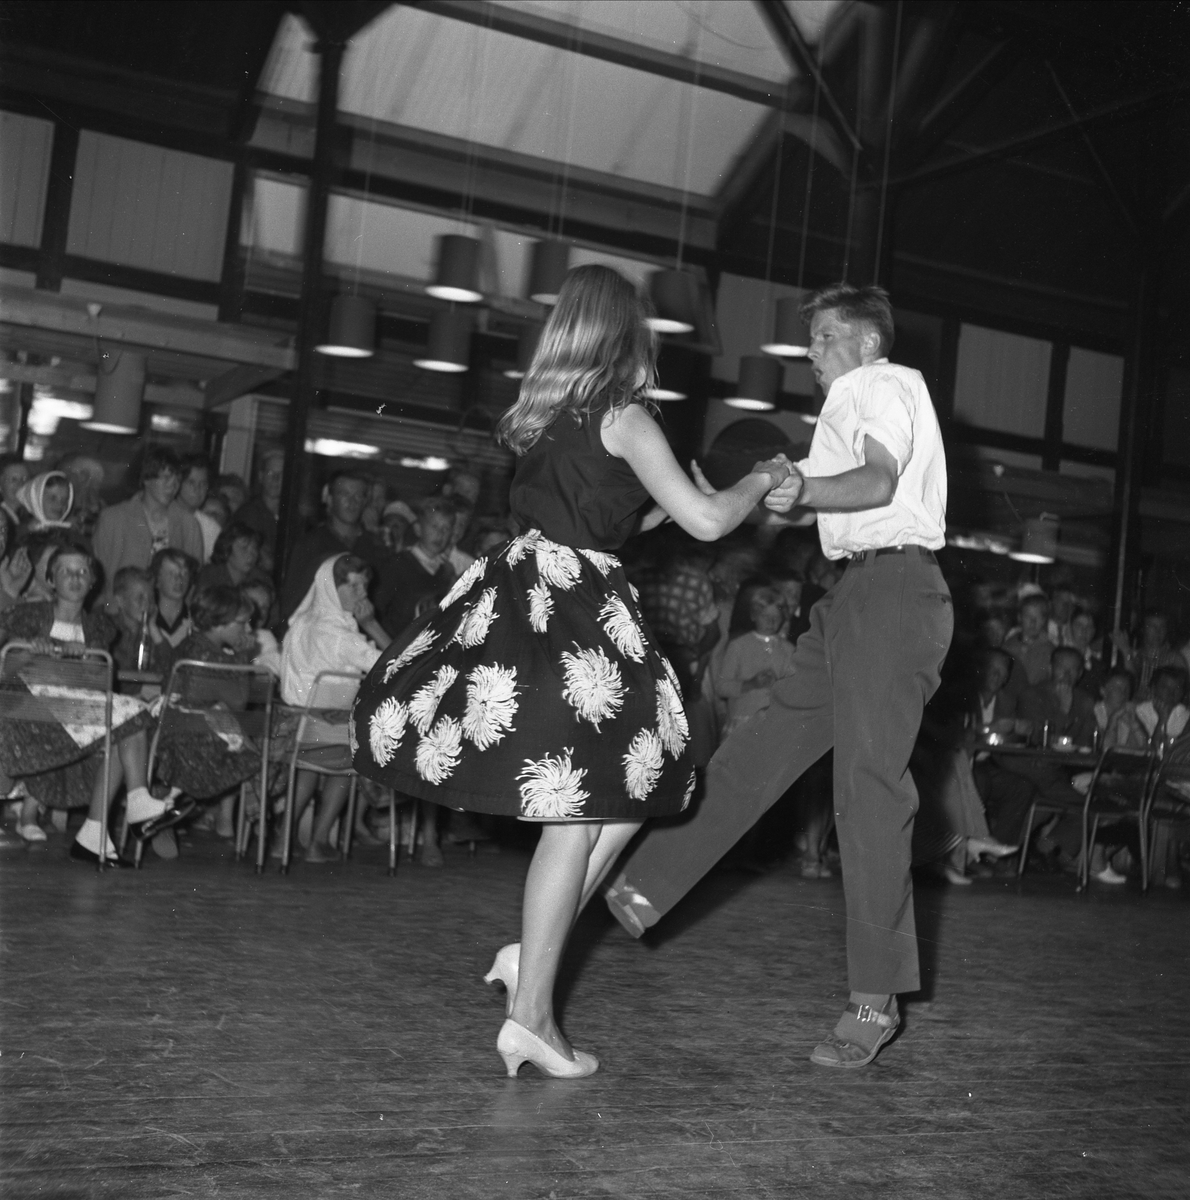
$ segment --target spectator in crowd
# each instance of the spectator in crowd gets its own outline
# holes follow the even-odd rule
[[[235,520],[252,528],[261,534],[261,567],[267,571],[272,571],[278,530],[278,517],[284,477],[285,458],[283,450],[273,449],[265,452],[260,460],[257,476],[257,491],[234,515]]]
[[[982,644],[989,648],[999,648],[1003,647],[1009,631],[1009,624],[1003,615],[994,611],[986,611],[981,614],[979,626],[979,634]]]
[[[455,467],[450,471],[447,481],[442,490],[442,495],[454,498],[465,506],[473,510],[477,505],[481,489],[481,481],[478,475],[464,467]]]
[[[157,552],[151,563],[150,572],[155,588],[155,611],[150,628],[156,647],[156,657],[162,674],[168,673],[180,647],[193,631],[193,623],[187,602],[187,597],[198,575],[199,568],[197,562],[182,551],[168,548]]]
[[[1096,638],[1096,624],[1094,614],[1086,608],[1079,608],[1074,610],[1068,624],[1067,640],[1064,644],[1078,650],[1083,657],[1083,671],[1079,686],[1093,696],[1097,696],[1106,678],[1107,668],[1102,655],[1102,643]]]
[[[346,469],[332,476],[327,491],[327,520],[297,540],[290,554],[280,598],[280,618],[286,622],[309,591],[319,568],[326,559],[344,553],[352,553],[366,562],[374,580],[380,575],[390,555],[382,540],[362,527],[361,515],[367,500],[368,479],[356,470]]]
[[[1050,613],[1047,622],[1047,637],[1056,646],[1073,645],[1072,623],[1076,608],[1076,594],[1068,584],[1057,583],[1052,586],[1051,593]]]
[[[387,503],[387,486],[382,479],[373,477],[369,479],[366,502],[361,515],[361,523],[367,531],[382,538],[382,515]]]
[[[725,736],[771,703],[771,688],[776,681],[793,674],[794,647],[779,634],[786,615],[777,589],[766,582],[750,582],[742,586],[736,600],[737,622],[748,630],[732,638],[727,647],[715,681],[716,694],[727,703],[728,722],[724,732]]]
[[[20,536],[51,530],[69,531],[72,525],[68,519],[73,503],[73,488],[68,477],[61,471],[50,471],[36,476],[26,482],[18,492],[18,500],[22,510]]]
[[[1157,609],[1149,609],[1144,616],[1140,645],[1133,647],[1126,634],[1121,631],[1112,638],[1124,658],[1124,664],[1133,674],[1137,681],[1135,697],[1138,703],[1150,698],[1153,674],[1162,667],[1185,667],[1186,663],[1181,654],[1170,645],[1168,620],[1164,612]]]
[[[162,671],[161,658],[151,633],[151,625],[154,609],[154,588],[150,572],[136,567],[127,566],[120,569],[113,580],[108,610],[117,629],[117,636],[110,649],[117,669],[123,671]],[[143,643],[145,662],[138,661]]]
[[[218,476],[215,482],[215,490],[224,498],[230,513],[234,513],[244,505],[248,497],[248,489],[242,477],[234,473],[226,473]]]
[[[368,563],[354,554],[340,554],[325,560],[318,568],[313,582],[291,618],[281,651],[281,692],[284,703],[297,707],[312,703],[326,705],[325,691],[314,694],[317,676],[324,671],[367,673],[391,640],[377,620],[368,593]],[[329,842],[331,829],[340,814],[348,792],[348,776],[322,776],[322,798],[305,858],[307,862],[325,863],[337,857]],[[311,800],[320,777],[313,771],[298,772],[295,800],[295,822]],[[349,706],[356,689],[344,690],[345,681],[332,681],[341,708]],[[346,740],[345,726],[328,726],[320,732],[320,741],[336,731]]]
[[[279,643],[269,627],[275,603],[275,592],[270,581],[266,579],[257,579],[241,587],[241,591],[252,603],[254,609],[252,627],[256,643],[256,652],[252,661],[267,668],[274,676],[279,677],[281,672],[281,655]]]
[[[398,499],[388,502],[383,510],[380,534],[385,544],[395,555],[404,550],[407,533],[417,520],[417,513],[404,501]]]
[[[1013,687],[1039,685],[1049,677],[1052,656],[1055,646],[1047,634],[1049,603],[1045,594],[1038,591],[1028,595],[1021,601],[1019,609],[1019,627],[1005,638],[1003,646],[1019,664],[1020,672],[1014,672]]]
[[[782,637],[791,644],[795,645],[799,637],[810,628],[809,609],[803,602],[804,581],[800,573],[790,569],[779,569],[770,574],[772,583],[779,593],[785,616],[780,632]]]
[[[216,541],[210,563],[201,570],[198,577],[198,587],[226,586],[241,588],[247,584],[268,578],[259,565],[262,541],[261,535],[253,528],[234,521],[221,531]]]
[[[28,466],[18,454],[7,454],[0,457],[0,515],[9,525],[10,542],[20,522],[21,510],[18,494],[30,477]]]
[[[457,577],[462,575],[475,561],[475,556],[460,548],[460,544],[467,532],[473,516],[473,509],[463,498],[455,497],[454,526],[447,561]]]
[[[99,514],[93,548],[104,569],[105,588],[109,590],[116,573],[122,566],[133,566],[147,570],[156,552],[166,548],[180,549],[200,562],[203,554],[202,533],[193,515],[177,499],[181,478],[180,461],[171,449],[161,446],[150,446],[146,451],[141,470],[141,489],[129,500],[106,508]]]
[[[457,577],[447,560],[455,526],[455,504],[449,499],[437,497],[423,501],[413,530],[415,543],[391,560],[381,578],[377,590],[377,603],[382,624],[392,637],[399,637],[406,628],[428,605],[437,603],[447,593]]]
[[[1148,746],[1149,734],[1137,718],[1136,707],[1132,701],[1135,685],[1134,676],[1125,668],[1120,667],[1112,670],[1105,679],[1101,688],[1101,697],[1094,706],[1094,712],[1100,736],[1100,746],[1105,749],[1119,748],[1143,750]]]
[[[203,564],[209,560],[221,527],[215,519],[202,509],[210,490],[210,468],[205,456],[194,454],[183,457],[180,463],[181,481],[178,496],[179,502],[194,515],[202,533],[203,543]]]
[[[210,492],[203,504],[201,511],[211,518],[221,530],[227,525],[230,519],[230,511],[225,500],[222,495],[216,492]]]
[[[1186,708],[1187,674],[1185,668],[1179,665],[1160,666],[1153,672],[1150,685],[1150,697],[1136,704],[1136,716],[1150,738],[1159,741],[1172,741],[1181,736],[1190,720],[1190,709]]]
[[[66,474],[73,486],[73,502],[71,510],[71,525],[77,535],[90,544],[93,537],[98,516],[104,505],[101,493],[105,482],[104,468],[96,458],[80,453],[64,456],[57,468]]]

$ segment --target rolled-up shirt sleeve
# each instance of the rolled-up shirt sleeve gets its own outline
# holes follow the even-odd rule
[[[869,436],[882,445],[895,459],[898,477],[903,473],[912,455],[913,447],[913,420],[914,396],[892,372],[871,372],[864,380],[857,399],[857,420],[852,448],[853,454],[860,465],[865,464],[864,439]]]

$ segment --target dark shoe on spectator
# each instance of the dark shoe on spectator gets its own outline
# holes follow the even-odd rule
[[[150,844],[155,854],[162,859],[171,860],[177,859],[179,853],[176,835],[173,829],[166,829],[152,837]]]
[[[76,841],[71,843],[69,851],[69,857],[77,861],[93,864],[97,864],[99,860],[98,854],[81,845]],[[118,856],[109,856],[105,860],[105,865],[118,868],[133,868],[132,863]]]

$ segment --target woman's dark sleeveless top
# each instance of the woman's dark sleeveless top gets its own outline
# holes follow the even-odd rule
[[[577,419],[565,413],[558,417],[519,460],[510,494],[511,511],[523,530],[536,527],[550,540],[570,547],[598,550],[616,550],[634,530],[638,513],[650,496],[626,461],[607,453],[599,434],[605,407]]]

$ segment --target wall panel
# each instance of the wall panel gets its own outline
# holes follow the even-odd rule
[[[233,164],[84,130],[80,137],[67,244],[68,253],[170,274],[212,281],[219,280],[233,173]]]
[[[1041,439],[1044,432],[1050,362],[1052,348],[1049,342],[963,323],[960,334],[956,379],[954,415],[956,420],[978,427]]]
[[[36,248],[40,243],[54,128],[50,121],[0,110],[0,242]]]
[[[1063,424],[1063,440],[1071,444],[1112,451],[1117,449],[1124,366],[1124,358],[1072,346],[1067,371]]]

